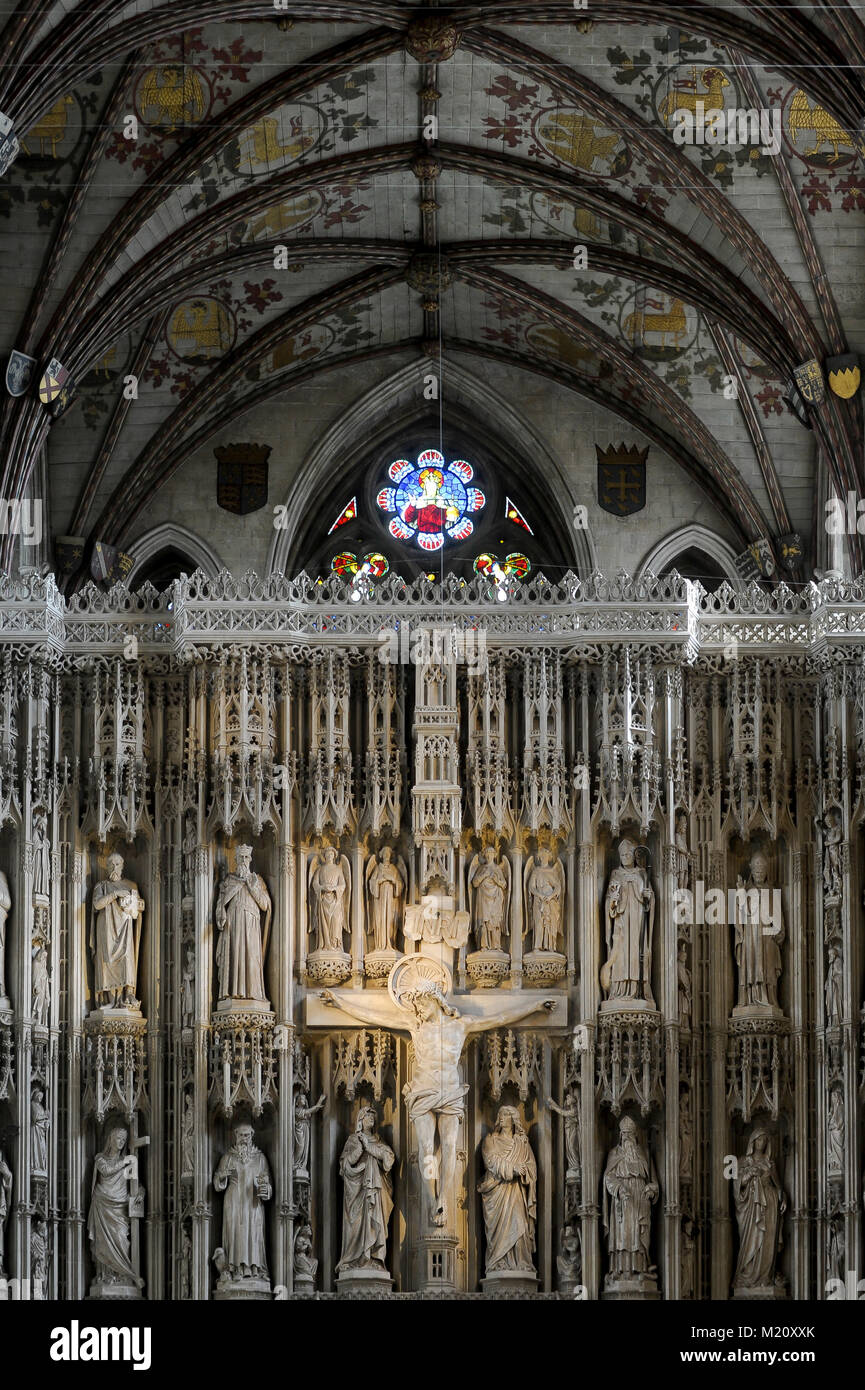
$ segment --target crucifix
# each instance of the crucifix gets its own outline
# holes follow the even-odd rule
[[[359,1023],[411,1036],[415,1061],[411,1081],[402,1089],[407,1109],[417,1135],[419,1164],[426,1196],[429,1225],[441,1229],[448,1227],[454,1215],[450,1203],[455,1200],[459,1127],[464,1115],[467,1084],[460,1081],[459,1066],[467,1038],[475,1034],[510,1025],[543,1011],[549,1014],[561,1006],[562,1000],[516,997],[496,1001],[493,1012],[475,1012],[476,1002],[471,996],[465,1000],[463,1013],[446,1000],[451,987],[450,971],[442,961],[419,953],[401,958],[389,974],[388,997],[374,996],[371,991],[322,991],[318,998]]]

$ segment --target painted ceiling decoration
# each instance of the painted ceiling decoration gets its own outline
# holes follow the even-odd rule
[[[357,368],[424,360],[447,380],[447,363],[484,363],[564,387],[577,410],[588,400],[613,415],[615,447],[669,457],[716,507],[743,555],[753,549],[795,579],[814,552],[814,494],[822,474],[841,496],[863,490],[859,267],[835,256],[838,226],[859,228],[865,209],[865,92],[857,74],[865,56],[865,27],[848,3],[810,10],[593,0],[590,17],[563,0],[514,0],[447,6],[331,0],[292,4],[289,14],[250,0],[129,7],[114,0],[65,7],[49,1],[8,17],[0,89],[0,226],[26,239],[27,266],[9,267],[3,309],[7,388],[0,406],[0,497],[24,498],[43,462],[65,500],[51,524],[70,590],[86,578],[96,542],[125,554],[152,502],[196,451],[231,448],[251,412]],[[377,507],[393,542],[431,552],[469,541],[486,505],[484,477],[464,477],[450,454],[379,481]],[[726,114],[756,109],[766,118],[737,144],[676,143],[676,115],[702,103]],[[220,505],[241,516],[267,505],[267,463],[224,458]],[[356,544],[353,533],[324,560],[347,571],[381,552],[371,533]],[[348,497],[327,535],[362,516],[349,459],[330,514]],[[496,516],[532,537],[540,519],[496,492]],[[861,569],[861,538],[846,537],[853,569]],[[633,510],[632,489],[621,489],[618,516]],[[518,540],[496,562],[527,559]],[[10,562],[12,537],[0,536],[0,566]]]

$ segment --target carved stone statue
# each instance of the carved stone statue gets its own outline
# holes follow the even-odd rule
[[[765,1128],[759,1125],[751,1132],[745,1155],[739,1162],[733,1188],[739,1236],[739,1250],[734,1279],[734,1296],[753,1297],[755,1290],[771,1291],[781,1283],[776,1276],[776,1262],[782,1239],[781,1219],[786,1207],[786,1200],[781,1188],[772,1154],[771,1137]]]
[[[559,1287],[562,1292],[570,1292],[581,1279],[581,1241],[578,1229],[569,1224],[563,1227],[560,1238],[560,1252],[557,1257],[557,1268],[559,1279]]]
[[[839,1280],[842,1287],[846,1287],[845,1275],[846,1271],[846,1263],[845,1256],[846,1242],[843,1216],[835,1215],[829,1222],[827,1230],[827,1279],[833,1278]]]
[[[34,1217],[31,1222],[30,1247],[31,1277],[35,1299],[40,1300],[47,1298],[48,1290],[48,1224],[45,1219]]]
[[[467,1036],[512,1024],[542,1008],[553,1009],[556,1001],[511,1000],[494,1014],[467,1018],[447,1002],[442,989],[450,988],[440,965],[419,955],[402,958],[392,970],[388,988],[393,1001],[371,997],[361,1000],[344,994],[338,997],[326,990],[320,995],[324,1002],[338,1007],[362,1024],[408,1033],[413,1042],[414,1059],[411,1082],[402,1088],[407,1110],[417,1136],[419,1165],[428,1200],[428,1219],[434,1227],[447,1227],[450,1217],[448,1202],[454,1200],[460,1128],[468,1085],[460,1079],[460,1061]]]
[[[306,1285],[310,1288],[314,1283],[318,1266],[318,1260],[312,1254],[313,1246],[311,1226],[307,1223],[299,1225],[295,1235],[294,1246],[294,1265],[295,1285]]]
[[[682,1300],[692,1300],[695,1295],[696,1255],[694,1231],[694,1221],[688,1216],[682,1218],[681,1235],[681,1276],[680,1293]]]
[[[688,843],[688,825],[686,813],[680,811],[676,817],[675,832],[676,868],[677,888],[684,893],[689,887],[691,858]]]
[[[680,1091],[679,1112],[679,1169],[680,1179],[690,1181],[692,1177],[692,1167],[694,1144],[690,1089],[686,1087]]]
[[[181,984],[181,1026],[185,1028],[193,1026],[195,1014],[195,956],[194,947],[191,943],[187,943],[184,949],[184,963]]]
[[[581,1122],[579,1090],[573,1085],[567,1088],[565,1095],[566,1106],[561,1107],[550,1097],[548,1101],[549,1107],[563,1118],[566,1157],[567,1161],[567,1177],[571,1178],[579,1175],[581,1164]]]
[[[627,1115],[620,1122],[619,1143],[612,1148],[608,1156],[603,1179],[603,1226],[607,1236],[610,1268],[604,1287],[611,1290],[623,1284],[652,1289],[656,1284],[655,1268],[651,1261],[650,1249],[652,1206],[657,1200],[659,1188],[654,1161],[645,1147],[635,1121]]]
[[[502,935],[506,930],[507,911],[511,888],[510,877],[510,865],[507,859],[497,859],[495,847],[491,845],[484,849],[482,855],[476,854],[470,864],[468,882],[473,904],[472,913],[472,924],[476,944],[481,951],[501,951]]]
[[[823,888],[826,899],[837,899],[841,897],[843,871],[842,866],[842,847],[843,833],[840,813],[835,807],[826,811],[823,833],[824,856],[823,869]]]
[[[48,898],[50,894],[51,876],[51,851],[47,831],[47,816],[44,810],[36,810],[33,816],[33,896]]]
[[[225,1192],[221,1245],[213,1257],[220,1275],[216,1292],[225,1296],[267,1296],[271,1292],[266,1250],[264,1204],[272,1198],[270,1170],[265,1154],[255,1145],[253,1126],[243,1121],[233,1128],[231,1147],[221,1158],[214,1174],[214,1187],[219,1192]]]
[[[295,1098],[293,1114],[294,1141],[293,1152],[293,1166],[295,1178],[309,1177],[310,1131],[310,1117],[322,1109],[327,1098],[323,1093],[314,1107],[309,1105],[306,1093],[300,1091]]]
[[[184,821],[184,834],[182,844],[182,879],[181,883],[183,896],[192,898],[194,891],[195,869],[195,853],[197,846],[197,839],[196,818],[193,812],[187,811]]]
[[[47,947],[43,941],[38,940],[32,949],[31,981],[32,1003],[32,1016],[41,1027],[48,1027],[50,1010],[50,985]]]
[[[195,1166],[195,1122],[193,1097],[190,1091],[186,1091],[184,1095],[181,1128],[181,1178],[194,1178]]]
[[[137,1156],[126,1152],[128,1132],[124,1125],[114,1125],[108,1132],[102,1152],[95,1156],[88,1227],[92,1258],[96,1266],[96,1277],[91,1286],[91,1297],[136,1298],[144,1283],[131,1262],[130,1184],[137,1184]]]
[[[31,1173],[34,1178],[48,1178],[49,1139],[51,1124],[50,1112],[44,1104],[44,1090],[40,1085],[34,1085],[31,1089],[30,1132],[30,1153]]]
[[[830,1091],[827,1124],[827,1168],[829,1176],[842,1176],[844,1167],[844,1108],[841,1090],[834,1088]]]
[[[350,869],[346,856],[337,857],[337,851],[330,845],[323,850],[320,860],[316,854],[310,862],[309,875],[309,885],[312,908],[312,928],[317,934],[317,950],[342,953],[344,948],[343,936],[348,931],[347,906],[350,901]]]
[[[485,1173],[478,1190],[482,1197],[486,1239],[486,1277],[504,1271],[525,1271],[534,1275],[533,1253],[535,1248],[537,1169],[535,1158],[515,1107],[504,1105],[499,1108],[495,1128],[483,1141],[481,1150]]]
[[[533,935],[533,952],[557,952],[562,932],[562,923],[565,895],[565,878],[563,866],[558,859],[554,860],[550,849],[542,847],[538,850],[537,864],[530,855],[525,869],[526,906]]]
[[[0,1010],[6,1011],[11,1008],[11,1003],[6,992],[5,976],[6,930],[7,917],[12,905],[8,882],[5,874],[0,870]]]
[[[2,1150],[0,1150],[0,1274],[5,1273],[5,1230],[11,1203],[12,1173],[5,1160]]]
[[[400,919],[401,902],[404,902],[407,886],[407,877],[404,863],[400,857],[394,863],[392,850],[385,845],[378,858],[372,854],[367,864],[365,878],[371,902],[371,920],[375,952],[395,952]]]
[[[94,956],[94,983],[97,1005],[104,1008],[121,1008],[138,1012],[141,1008],[135,995],[141,923],[145,905],[134,882],[123,878],[124,861],[120,854],[114,853],[108,857],[109,878],[96,884],[93,892],[90,943]]]
[[[181,1301],[187,1301],[191,1299],[192,1293],[192,1243],[187,1225],[184,1221],[181,1236],[181,1247],[179,1261],[179,1296]]]
[[[644,1001],[644,1005],[654,1008],[651,980],[652,949],[655,899],[647,868],[635,864],[640,847],[625,837],[618,846],[619,865],[611,874],[605,902],[607,960],[601,970],[601,986],[609,998],[602,1007],[619,1008],[628,1001]]]
[[[756,1009],[779,1014],[778,983],[782,968],[780,947],[784,939],[784,926],[780,911],[774,912],[769,902],[777,897],[766,888],[768,867],[766,857],[758,851],[751,858],[751,887],[747,894],[747,902],[742,902],[738,893],[735,929],[735,954],[738,971],[738,1009],[749,1011]]]
[[[377,1116],[372,1106],[362,1104],[358,1113],[354,1132],[345,1143],[340,1159],[339,1170],[343,1180],[343,1218],[341,1254],[337,1269],[338,1273],[360,1270],[377,1270],[386,1273],[386,1253],[388,1226],[393,1207],[391,1171],[395,1161],[395,1153],[377,1134]]]
[[[220,883],[216,907],[215,920],[219,935],[216,951],[216,963],[219,981],[219,1000],[247,1005],[251,1003],[269,1006],[264,983],[264,961],[267,952],[272,908],[270,896],[265,881],[251,868],[252,846],[239,845],[236,852],[236,871],[227,874]]]
[[[827,1027],[837,1026],[841,1021],[843,1010],[843,968],[840,947],[833,944],[828,947],[828,961],[825,986],[826,1022]]]
[[[679,944],[677,960],[679,1020],[682,1031],[690,1031],[691,1027],[692,1001],[692,975],[687,963],[687,944],[683,941]]]

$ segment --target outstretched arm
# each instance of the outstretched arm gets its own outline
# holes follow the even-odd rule
[[[401,1018],[389,998],[366,999],[362,1002],[346,998],[344,992],[334,993],[328,990],[322,990],[319,997],[326,1004],[340,1009],[348,1016],[365,1025],[387,1028],[392,1031],[409,1032],[408,1022]]]
[[[555,1008],[556,1001],[548,999],[537,1002],[526,1003],[522,1001],[517,1001],[504,1007],[496,1014],[473,1019],[467,1021],[467,1033],[473,1033],[483,1031],[513,1023],[543,1010],[550,1012]]]

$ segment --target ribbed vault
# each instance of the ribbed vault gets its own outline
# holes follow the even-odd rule
[[[762,539],[782,564],[788,533],[800,532],[809,564],[825,559],[813,498],[862,487],[861,405],[828,393],[803,426],[783,402],[798,364],[856,348],[856,257],[840,263],[825,203],[852,227],[865,207],[860,175],[865,96],[856,68],[865,52],[865,30],[849,4],[808,10],[599,0],[583,13],[570,4],[501,0],[493,6],[294,2],[286,15],[263,3],[141,5],[94,3],[19,6],[5,24],[0,106],[27,147],[5,175],[7,211],[27,248],[25,273],[12,274],[2,316],[7,348],[65,364],[77,390],[63,416],[51,415],[32,393],[4,400],[0,421],[4,498],[25,497],[47,447],[53,532],[81,535],[87,552],[96,540],[129,548],[152,532],[147,509],[193,455],[261,410],[368,363],[388,372],[509,369],[551,382],[639,431],[696,484],[742,548]],[[778,155],[712,160],[671,140],[671,92],[708,93],[716,72],[740,101],[777,111],[784,137]],[[189,305],[210,306],[220,341],[194,352],[174,350]],[[809,150],[810,130],[840,132],[834,158]],[[123,144],[128,115],[138,120],[137,139]],[[575,246],[584,246],[589,270],[575,268]],[[119,388],[131,376],[140,388],[131,400]],[[859,568],[859,536],[849,538],[852,565]],[[2,563],[11,564],[13,539],[3,536]]]

